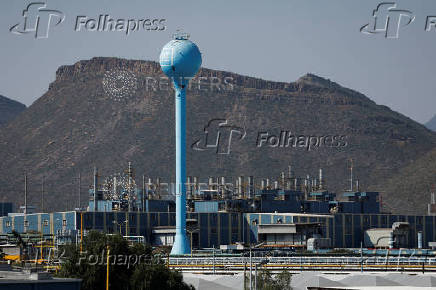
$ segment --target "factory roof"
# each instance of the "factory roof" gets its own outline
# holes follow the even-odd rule
[[[333,218],[333,215],[325,214],[315,214],[297,213],[249,213],[252,214],[267,214],[279,216],[291,216],[308,217],[320,217]]]
[[[324,289],[351,289],[380,290],[393,289],[397,290],[408,289],[433,289],[436,285],[436,276],[433,274],[418,274],[396,273],[354,273],[334,274],[336,275],[318,272],[304,272],[304,273],[293,276],[291,284],[292,288],[298,290],[309,289],[309,287],[314,287],[310,289],[317,289],[317,287]]]

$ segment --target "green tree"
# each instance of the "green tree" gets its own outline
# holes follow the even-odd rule
[[[61,257],[62,261],[60,270],[57,276],[64,277],[72,277],[82,279],[82,285],[81,289],[88,290],[94,290],[105,289],[106,281],[106,271],[107,245],[110,250],[109,261],[110,266],[109,279],[110,289],[123,290],[146,289],[166,289],[170,290],[177,289],[193,289],[183,282],[182,275],[167,268],[159,258],[152,254],[152,247],[141,244],[135,244],[132,246],[119,235],[106,235],[96,231],[92,231],[84,238],[82,254],[79,247],[75,245],[68,245],[61,249],[62,253]]]
[[[257,289],[264,290],[292,290],[290,285],[291,281],[291,274],[287,271],[283,271],[278,274],[273,274],[267,269],[263,268],[262,270],[258,271],[257,282]],[[254,275],[252,278],[254,284]],[[247,289],[250,287],[246,287]]]
[[[286,271],[282,271],[281,273],[277,274],[275,278],[276,282],[277,286],[278,284],[279,289],[288,290],[292,290],[291,286],[290,286],[292,278],[292,276],[290,272]]]
[[[160,289],[183,290],[190,290],[195,288],[191,285],[189,286],[183,282],[183,278],[181,274],[177,272],[173,271],[168,271],[165,265],[161,264],[156,265],[142,264],[136,267],[131,278],[131,283],[132,289],[145,290]]]

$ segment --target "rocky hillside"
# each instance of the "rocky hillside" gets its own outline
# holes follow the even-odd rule
[[[202,69],[192,82],[187,94],[187,149],[188,175],[204,178],[208,176],[225,176],[229,179],[239,175],[261,177],[276,178],[291,163],[297,175],[316,174],[319,167],[323,167],[326,182],[331,190],[340,191],[348,187],[348,169],[350,157],[354,160],[355,173],[363,188],[383,190],[387,180],[435,148],[436,134],[410,119],[384,106],[378,105],[362,94],[320,77],[310,74],[304,76],[295,82],[285,83],[268,81],[227,72]],[[52,209],[61,210],[77,207],[77,176],[81,172],[83,188],[82,205],[87,197],[85,187],[91,184],[92,166],[97,165],[102,175],[120,172],[131,160],[139,182],[140,176],[161,177],[165,181],[174,180],[174,93],[155,62],[109,58],[95,58],[67,66],[61,66],[56,73],[56,80],[51,83],[47,92],[5,128],[1,129],[0,152],[0,193],[3,198],[22,203],[23,173],[28,172],[31,203],[39,207],[41,179],[44,175],[47,200],[46,204]],[[396,200],[391,209],[395,212],[402,212],[408,204],[406,197],[420,195],[406,186],[385,194]],[[426,201],[417,199],[413,207],[413,212],[424,213]]]
[[[426,126],[426,127],[431,130],[436,132],[436,115],[424,125]]]
[[[0,126],[3,125],[7,124],[8,122],[12,120],[19,114],[26,109],[26,106],[22,104],[21,103],[10,99],[1,95],[0,96]]]
[[[426,210],[425,204],[430,203],[430,193],[432,190],[433,185],[436,185],[436,148],[435,148],[399,170],[399,172],[389,179],[383,184],[384,195],[384,208],[389,211],[396,211],[400,207],[402,213],[415,214],[419,208],[421,212]],[[398,198],[397,193],[401,193],[401,198]]]

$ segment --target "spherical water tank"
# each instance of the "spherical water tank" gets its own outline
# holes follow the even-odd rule
[[[163,48],[160,55],[160,64],[163,72],[170,78],[178,79],[183,78],[190,78],[195,76],[201,65],[202,61],[201,54],[196,44],[187,39],[181,38],[179,39],[174,39],[167,43]]]

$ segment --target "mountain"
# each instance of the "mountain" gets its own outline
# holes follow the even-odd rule
[[[361,188],[368,190],[384,190],[388,180],[436,148],[436,134],[410,119],[384,106],[378,105],[362,94],[316,75],[308,74],[291,83],[273,82],[223,71],[201,69],[197,78],[191,81],[187,94],[187,174],[205,179],[209,176],[226,176],[228,181],[237,176],[254,176],[258,184],[261,178],[276,178],[291,165],[297,176],[316,175],[321,166],[324,170],[325,182],[330,190],[340,192],[349,187],[349,160],[353,159],[355,177],[359,178]],[[86,203],[88,185],[92,185],[92,170],[94,165],[98,166],[100,175],[104,176],[122,171],[130,160],[135,169],[137,182],[141,183],[143,173],[151,178],[161,177],[166,183],[174,179],[174,94],[156,62],[110,58],[94,58],[58,68],[54,82],[50,84],[48,91],[6,127],[1,128],[0,153],[0,193],[4,198],[23,204],[23,176],[27,171],[30,204],[40,205],[41,179],[45,179],[46,207],[56,211],[76,208],[78,201],[78,173],[82,174],[82,204]],[[402,187],[396,191],[383,194],[397,201],[388,209],[401,213],[409,204],[405,199],[411,195],[410,188]],[[417,213],[424,213],[426,201],[417,199],[413,209]]]
[[[13,119],[19,114],[26,109],[26,106],[22,104],[21,103],[10,99],[1,95],[0,96],[0,126],[5,124],[12,120]]]
[[[425,125],[427,128],[433,131],[436,131],[436,115],[434,115],[432,119],[428,121]]]
[[[428,152],[421,157],[402,168],[392,177],[386,180],[383,184],[384,195],[383,204],[385,204],[384,208],[390,211],[394,211],[399,208],[402,207],[401,213],[410,214],[415,214],[419,208],[421,213],[426,210],[425,205],[430,203],[430,193],[432,190],[432,186],[436,184],[436,148]],[[403,193],[401,201],[396,194],[397,191]]]

